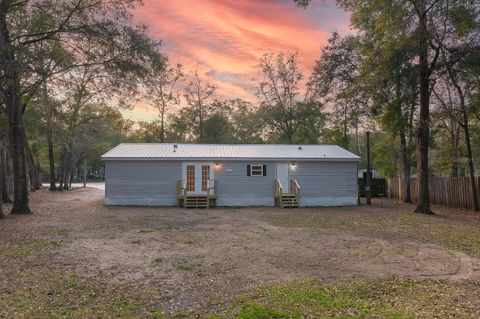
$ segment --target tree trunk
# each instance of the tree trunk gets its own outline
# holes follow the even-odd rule
[[[418,31],[419,35],[418,43],[419,49],[419,80],[420,102],[420,112],[417,133],[417,148],[416,152],[417,158],[417,172],[418,194],[418,204],[414,212],[424,214],[433,214],[430,205],[429,182],[429,165],[428,161],[429,145],[429,116],[430,74],[428,56],[428,37],[427,30],[426,1],[424,0],[416,1],[418,13],[419,27]]]
[[[26,153],[27,156],[29,169],[30,179],[31,190],[34,191],[40,189],[39,184],[39,173],[37,169],[37,166],[33,157],[30,146],[28,144],[25,139]]]
[[[11,174],[12,170],[12,164],[9,156],[8,147],[4,146],[5,145],[0,145],[0,160],[3,162],[1,175],[2,193],[2,197],[3,203],[12,203],[11,193],[12,185],[12,178]]]
[[[160,142],[163,143],[165,142],[164,123],[165,119],[165,108],[164,106],[161,112],[160,133]]]
[[[478,211],[480,210],[479,206],[477,189],[475,179],[475,171],[473,159],[473,154],[471,145],[471,141],[469,127],[468,113],[465,101],[465,96],[464,92],[458,82],[453,70],[450,66],[447,66],[448,72],[453,85],[459,94],[461,111],[462,111],[462,126],[464,133],[465,142],[467,154],[467,158],[470,176],[471,189],[472,197],[472,206],[474,211]]]
[[[56,179],[55,168],[54,147],[52,138],[52,134],[50,129],[49,127],[47,134],[48,153],[49,161],[50,182],[50,186],[49,190],[51,191],[55,191],[56,189]]]
[[[63,189],[67,190],[69,189],[70,181],[69,176],[70,178],[71,160],[71,152],[68,150],[66,150],[65,153],[65,165],[63,169]]]
[[[4,219],[5,217],[5,215],[3,211],[3,200],[2,196],[3,190],[3,183],[0,183],[0,219]],[[3,180],[5,171],[4,169],[4,165],[3,156],[0,156],[0,180]]]
[[[0,67],[3,74],[3,95],[7,113],[9,130],[9,140],[11,155],[13,159],[14,191],[14,200],[11,214],[30,214],[31,212],[29,205],[26,168],[25,145],[23,135],[22,110],[20,95],[20,82],[18,72],[18,68],[14,48],[11,42],[7,22],[7,12],[10,1],[1,1],[0,6]]]
[[[65,147],[63,147],[62,152],[62,161],[60,169],[60,175],[59,173],[60,179],[59,186],[58,190],[63,190],[65,181],[65,177],[66,163],[67,151]]]
[[[358,156],[360,153],[359,136],[358,122],[359,122],[358,118],[358,114],[359,113],[355,112],[355,135],[356,151]]]
[[[452,129],[451,138],[451,139],[453,143],[453,157],[451,165],[451,176],[453,177],[457,177],[458,175],[458,168],[459,148],[459,140],[460,136],[459,132],[460,128],[458,124],[452,119],[452,124],[456,126]]]
[[[473,157],[471,143],[469,128],[468,117],[466,110],[463,110],[464,116],[464,123],[463,127],[464,131],[466,147],[467,151],[467,157],[470,175],[470,179],[472,196],[472,205],[474,211],[480,211],[479,206],[477,189],[475,179],[475,170],[473,161]]]
[[[347,109],[345,106],[344,111],[343,128],[343,143],[345,148],[348,148],[348,136],[347,132],[348,126],[347,120],[348,121]]]
[[[199,142],[202,143],[204,139],[203,130],[203,113],[202,108],[200,105],[199,118]]]
[[[412,203],[411,196],[410,173],[410,162],[408,154],[407,144],[405,132],[404,128],[402,127],[399,132],[400,138],[400,149],[402,160],[402,164],[403,186],[403,190],[404,196],[403,201],[406,203]]]

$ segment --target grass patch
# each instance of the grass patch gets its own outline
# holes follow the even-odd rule
[[[167,232],[173,231],[173,227],[169,225],[167,225],[163,227],[163,230]]]
[[[57,230],[57,235],[60,236],[65,237],[69,235],[70,234],[70,230],[69,230],[65,228],[60,228],[62,229]]]
[[[186,239],[185,244],[190,245],[194,244],[194,241],[192,240],[187,240]]]
[[[176,266],[177,269],[180,270],[184,271],[188,271],[192,269],[192,265],[188,263],[184,262],[180,263],[179,262]]]
[[[57,241],[43,240],[30,240],[25,242],[17,244],[7,244],[0,246],[0,256],[11,258],[19,258],[26,257],[32,254],[45,252],[49,248],[55,247],[61,244]]]
[[[11,318],[128,318],[148,317],[145,308],[145,303],[136,300],[121,290],[109,290],[108,284],[78,277],[74,274],[55,271],[50,273],[36,274],[33,270],[32,272],[20,274],[21,280],[31,286],[27,289],[13,287],[9,290],[3,288],[0,297],[0,317]]]
[[[402,280],[391,278],[370,280],[351,280],[336,282],[324,283],[316,281],[306,281],[262,288],[240,297],[237,302],[222,315],[225,318],[250,319],[289,318],[434,318],[476,318],[480,309],[476,299],[480,296],[478,283],[469,282],[461,283],[455,283],[440,281]]]

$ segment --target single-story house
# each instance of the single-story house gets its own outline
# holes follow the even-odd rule
[[[357,168],[358,156],[338,146],[332,145],[318,145],[208,144],[125,143],[117,146],[102,156],[105,166],[105,205],[132,205],[202,207],[217,206],[269,206],[292,207],[356,205],[358,196],[357,183]]]

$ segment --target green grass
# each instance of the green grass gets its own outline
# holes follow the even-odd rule
[[[101,317],[110,318],[136,318],[143,313],[144,303],[140,302],[120,291],[110,290],[106,284],[79,277],[74,274],[55,271],[38,275],[33,272],[21,275],[25,281],[31,285],[28,290],[17,287],[0,294],[0,317],[13,318],[97,318]]]
[[[475,318],[480,310],[476,300],[480,297],[479,284],[471,282],[457,283],[430,280],[426,281],[388,278],[367,280],[349,280],[329,283],[314,281],[306,281],[268,287],[255,290],[241,297],[221,317],[226,318],[249,319],[291,318],[428,318]]]
[[[190,245],[194,244],[194,241],[192,240],[187,240],[186,239],[185,244]]]
[[[12,258],[19,258],[26,257],[30,255],[35,253],[39,253],[45,251],[49,248],[54,247],[60,245],[60,243],[56,241],[46,240],[31,240],[16,244],[5,244],[0,246],[0,256]]]
[[[69,235],[70,232],[71,231],[65,228],[61,228],[57,230],[57,235],[60,236],[65,237]]]
[[[192,265],[189,264],[185,262],[181,262],[183,263],[178,263],[176,266],[176,267],[178,270],[187,271],[192,269]]]

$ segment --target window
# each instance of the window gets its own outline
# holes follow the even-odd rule
[[[247,165],[247,176],[266,176],[266,165]]]
[[[209,186],[210,174],[210,166],[208,165],[202,165],[202,191],[207,191]]]
[[[252,165],[251,175],[254,176],[263,176],[263,169],[262,165]]]
[[[187,172],[186,177],[186,191],[191,191],[189,192],[195,191],[195,166],[193,165],[187,165],[186,172]]]

